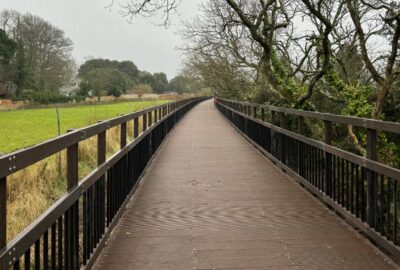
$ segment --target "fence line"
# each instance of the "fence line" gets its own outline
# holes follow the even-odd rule
[[[154,107],[119,117],[77,130],[35,146],[0,157],[0,269],[32,269],[69,269],[90,268],[101,251],[112,229],[121,215],[125,206],[134,192],[152,157],[168,134],[187,111],[206,98],[191,98]],[[68,192],[53,205],[10,243],[6,243],[7,180],[8,176],[50,156],[67,148],[67,180]],[[78,154],[79,142],[97,135],[97,157],[98,167],[79,182]],[[106,130],[120,125],[120,142],[121,150],[106,160]],[[133,128],[134,140],[127,145],[127,121],[133,121]],[[143,122],[143,132],[139,135],[139,116]]]
[[[398,259],[400,258],[399,234],[399,190],[400,170],[387,166],[376,161],[377,130],[400,133],[400,125],[396,123],[326,114],[239,102],[216,98],[215,102],[217,107],[232,124],[240,132],[262,152],[283,169],[321,199]],[[344,123],[367,128],[367,157],[362,157],[332,146],[334,123]],[[295,132],[287,130],[287,114],[299,117],[299,130],[301,130],[302,117],[324,120],[325,124],[325,131],[324,142],[311,139]],[[265,122],[265,109],[270,110],[271,116],[270,123]]]

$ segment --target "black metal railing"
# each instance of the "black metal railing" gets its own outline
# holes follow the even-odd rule
[[[0,269],[69,269],[90,268],[103,248],[106,240],[136,188],[152,157],[168,134],[187,111],[206,98],[193,98],[154,107],[80,129],[33,147],[0,157]],[[67,170],[68,192],[27,228],[12,241],[6,244],[7,178],[8,176],[63,150],[67,148]],[[79,142],[97,135],[97,168],[79,182],[78,155]],[[120,125],[120,137],[121,149],[111,157],[106,160],[106,131]],[[134,140],[127,144],[127,121],[133,121],[133,128]],[[139,117],[143,124],[143,132],[139,135]]]
[[[396,123],[297,110],[239,102],[216,98],[215,102],[217,107],[232,124],[238,130],[261,151],[273,161],[312,192],[333,208],[352,224],[364,232],[374,241],[380,245],[393,255],[400,260],[399,235],[399,190],[400,170],[387,166],[376,161],[376,141],[377,131],[387,131],[400,134],[400,124]],[[367,157],[362,157],[332,146],[333,132],[332,127],[334,123],[348,124],[367,129],[368,139]],[[321,120],[325,122],[325,142],[318,141],[288,130],[287,121],[288,116],[301,118],[296,123],[302,123],[304,117]],[[267,111],[270,116],[270,122],[265,121]]]

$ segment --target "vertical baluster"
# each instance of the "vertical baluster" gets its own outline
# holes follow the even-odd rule
[[[367,178],[368,184],[368,221],[370,225],[374,228],[375,227],[376,219],[376,173],[372,171],[369,171]],[[377,134],[376,130],[372,129],[368,129],[367,132],[367,158],[376,161],[377,159]]]
[[[65,250],[66,258],[66,268],[71,269],[78,268],[79,260],[78,262],[79,254],[78,246],[79,240],[79,233],[77,229],[79,226],[79,213],[78,204],[76,201],[66,213],[65,232],[66,230],[66,242],[65,240],[66,245]],[[77,143],[67,148],[67,187],[69,191],[73,189],[78,185],[79,174],[78,167],[78,143]]]
[[[325,192],[328,197],[332,197],[332,169],[331,171],[332,156],[329,152],[325,152],[325,167],[324,165],[325,171]],[[332,122],[328,121],[324,121],[325,127],[325,144],[331,145],[332,144],[333,136],[333,126]]]
[[[40,240],[38,240],[35,242],[34,249],[34,266],[35,270],[39,270],[41,269],[40,252]]]
[[[66,261],[64,260],[63,259],[63,217],[60,217],[58,220],[58,231],[57,235],[58,239],[58,269],[63,269],[63,261]]]
[[[56,268],[56,245],[57,241],[56,236],[56,223],[54,223],[51,228],[51,261],[50,266],[52,270],[55,270]]]
[[[363,167],[361,167],[361,203],[361,217],[362,221],[365,221],[366,219],[366,202],[365,189],[365,185],[366,169]]]
[[[387,198],[386,203],[387,201],[386,218],[386,236],[389,241],[391,237],[391,199],[391,191],[392,193],[391,186],[391,180],[389,177],[387,180]]]
[[[356,165],[356,178],[355,189],[356,187],[355,194],[355,203],[356,217],[360,217],[360,177],[360,172],[359,174],[360,169],[359,165]]]
[[[355,214],[354,213],[354,170],[354,163],[351,162],[350,177],[350,209],[351,213]]]
[[[346,159],[345,167],[346,175],[346,209],[349,209],[350,207],[350,175],[351,177],[350,172],[349,163]]]
[[[49,249],[48,244],[48,231],[46,231],[43,236],[43,269],[46,270],[48,269],[48,259],[49,261],[48,254]]]
[[[380,219],[379,226],[379,233],[380,231],[383,235],[384,233],[384,213],[385,201],[384,203],[385,197],[385,182],[385,178],[382,174],[381,176],[378,181],[379,181],[379,191],[380,189],[379,196],[379,221]]]
[[[19,259],[14,263],[13,268],[13,270],[20,270],[20,260]]]
[[[392,239],[395,245],[396,244],[398,243],[397,236],[398,217],[398,212],[397,199],[398,201],[397,194],[397,180],[393,180],[393,234]]]
[[[4,178],[0,178],[0,250],[4,248],[6,246],[7,240],[7,189],[7,180],[4,176]]]
[[[31,268],[31,250],[30,248],[25,252],[24,259],[24,266],[25,270],[30,270]]]
[[[332,184],[332,188],[331,192],[333,200],[337,201],[338,196],[337,195],[337,165],[336,156],[331,157],[332,163],[331,176],[332,174],[331,180]],[[324,172],[325,174],[327,170],[330,171],[325,167],[326,165],[325,163],[324,168]],[[324,178],[326,178],[326,175],[324,175]],[[325,159],[324,162],[326,162]],[[326,160],[326,155],[325,158]],[[328,165],[329,167],[329,164]]]

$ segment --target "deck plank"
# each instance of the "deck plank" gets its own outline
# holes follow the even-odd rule
[[[140,187],[115,229],[94,268],[99,269],[260,269],[290,270],[335,269],[398,269],[396,265],[337,216],[297,184],[247,142],[234,130],[217,110],[210,100],[198,105],[184,117],[155,158]]]

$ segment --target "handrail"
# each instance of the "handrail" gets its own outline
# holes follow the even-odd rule
[[[396,261],[400,261],[400,235],[399,231],[400,203],[400,170],[377,162],[374,153],[376,145],[372,139],[374,133],[372,128],[377,127],[381,130],[393,130],[397,123],[385,123],[376,126],[366,125],[370,142],[367,157],[362,157],[330,145],[332,141],[331,123],[325,123],[325,141],[321,142],[288,130],[283,121],[278,125],[276,118],[272,123],[266,122],[264,112],[265,106],[232,101],[218,98],[214,98],[217,107],[233,126],[259,150],[296,180],[336,211],[349,222],[367,235],[388,252],[394,256]],[[328,118],[344,121],[341,116]],[[304,116],[308,114],[299,113],[295,115]]]
[[[31,165],[75,144],[80,142],[116,126],[144,115],[157,110],[166,108],[170,111],[174,108],[176,108],[181,101],[175,101],[145,109],[124,115],[120,116],[85,127],[73,131],[27,148],[18,150],[14,152],[3,155],[0,158],[0,178],[6,177]]]
[[[166,136],[189,109],[208,97],[199,97],[182,100],[154,107],[119,117],[71,132],[62,136],[43,143],[8,155],[0,159],[1,172],[0,177],[0,225],[5,224],[0,229],[0,270],[4,270],[13,267],[18,270],[23,263],[26,269],[32,267],[69,269],[90,268],[100,253],[110,233],[121,215],[125,206],[133,194],[154,154]],[[68,192],[63,196],[12,241],[6,244],[6,186],[7,176],[35,163],[64,149],[67,149],[67,170]],[[81,141],[97,135],[98,142],[98,167],[78,183],[78,146]],[[105,150],[107,129],[121,125],[121,150],[106,160]],[[127,144],[126,133],[127,122],[134,120],[134,140]],[[139,135],[139,116],[143,121],[143,132]],[[4,170],[8,166],[12,166],[12,170]],[[30,255],[32,249],[35,255]]]
[[[329,113],[317,112],[301,110],[294,109],[253,103],[237,101],[226,99],[218,98],[218,100],[243,106],[247,106],[253,108],[263,109],[272,112],[283,113],[287,115],[299,116],[304,117],[310,118],[342,124],[351,125],[357,127],[362,127],[368,129],[372,129],[394,133],[400,133],[400,123],[394,122],[384,121],[372,119],[349,116],[338,115]]]

